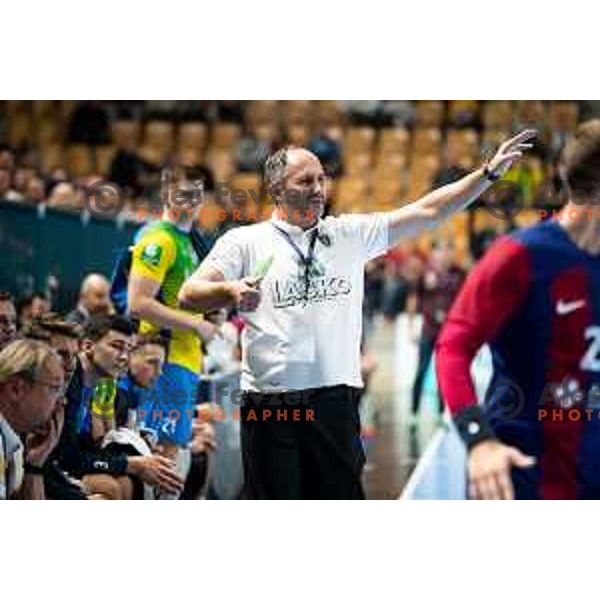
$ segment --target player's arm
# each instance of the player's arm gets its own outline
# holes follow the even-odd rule
[[[176,308],[169,307],[159,301],[157,297],[167,272],[175,260],[175,250],[172,240],[165,236],[145,236],[134,248],[128,288],[128,310],[130,315],[150,322],[160,327],[180,329],[194,331],[203,339],[210,339],[214,333],[214,326],[206,321],[199,315],[195,315]]]
[[[155,280],[131,273],[128,290],[129,308],[130,316],[146,320],[160,327],[181,329],[194,331],[201,337],[210,337],[215,326],[207,322],[200,315],[196,315],[164,305],[157,298],[161,284]]]
[[[470,497],[477,499],[510,499],[514,496],[510,473],[512,466],[523,467],[531,466],[533,459],[522,454],[518,449],[504,445],[497,440],[484,412],[478,403],[474,384],[471,377],[471,363],[482,345],[492,340],[505,323],[515,314],[527,297],[531,278],[531,268],[527,251],[521,244],[510,238],[503,238],[494,244],[470,274],[451,309],[436,345],[436,368],[440,393],[448,407],[459,432],[469,451],[468,467]]]
[[[442,221],[469,205],[488,189],[494,183],[488,174],[493,178],[499,177],[510,167],[514,160],[520,158],[525,150],[531,147],[530,141],[536,134],[535,130],[526,130],[501,144],[494,156],[487,164],[457,181],[434,190],[419,200],[395,210],[390,213],[389,229],[390,245],[394,245],[404,238],[417,234],[425,229],[437,227]]]

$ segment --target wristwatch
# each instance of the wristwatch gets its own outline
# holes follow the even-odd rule
[[[499,180],[500,180],[501,176],[499,173],[496,173],[491,170],[488,163],[486,163],[483,168],[483,174],[487,180],[488,179],[491,182],[495,182]]]

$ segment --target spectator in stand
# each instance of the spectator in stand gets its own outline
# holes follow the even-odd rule
[[[15,158],[14,151],[8,146],[0,143],[0,168],[6,168],[12,173],[15,168]]]
[[[215,120],[218,122],[222,122],[239,124],[243,123],[244,115],[241,101],[231,100],[221,100],[216,101],[215,110]]]
[[[377,125],[382,105],[382,101],[376,100],[356,100],[352,101],[344,101],[343,104],[345,110],[348,114],[353,125],[360,126],[373,126]]]
[[[23,196],[12,188],[12,172],[9,167],[3,166],[0,165],[0,200],[4,200],[14,202],[19,202],[23,200]]]
[[[23,328],[31,323],[33,319],[40,317],[42,315],[51,311],[51,305],[45,294],[40,292],[36,292],[19,301],[17,304],[17,311],[19,327]]]
[[[117,392],[116,379],[126,367],[131,340],[132,328],[128,320],[118,315],[92,317],[87,324],[77,367],[67,391],[67,403],[65,426],[55,456],[59,466],[71,475],[82,480],[89,495],[97,494],[107,499],[131,499],[134,495],[136,480],[153,485],[172,493],[180,492],[184,483],[176,473],[173,462],[159,455],[131,456],[124,452],[119,453],[104,451],[101,446],[101,436],[123,407]]]
[[[464,280],[464,273],[452,261],[452,249],[450,245],[445,243],[438,243],[432,250],[430,258],[424,272],[412,294],[413,298],[409,301],[423,317],[423,322],[419,340],[419,355],[417,371],[413,387],[412,398],[412,406],[413,428],[416,424],[425,378],[433,353],[436,341],[449,309]],[[443,412],[443,404],[440,398],[440,412]]]
[[[67,181],[62,181],[55,184],[51,189],[48,195],[47,206],[69,210],[81,210],[83,207],[82,198],[72,183]]]
[[[35,174],[26,184],[25,189],[25,201],[29,203],[38,205],[42,204],[46,201],[45,186],[43,179]]]
[[[110,125],[108,113],[100,101],[83,101],[76,107],[71,116],[71,120],[69,124],[69,142],[76,143],[96,145],[108,144],[110,141]]]
[[[266,143],[261,141],[250,132],[241,137],[237,144],[235,151],[236,164],[239,171],[250,172],[258,171],[260,167],[264,162],[270,151],[269,147]]]
[[[321,127],[319,131],[310,141],[307,148],[318,157],[323,165],[327,174],[332,177],[337,177],[341,171],[341,152],[339,143],[327,134],[327,127]]]
[[[92,316],[99,315],[107,315],[113,312],[113,308],[110,298],[110,283],[106,277],[98,273],[91,273],[85,277],[81,285],[77,307],[67,315],[67,321],[84,326]]]
[[[413,126],[416,116],[415,106],[413,101],[399,100],[384,100],[383,102],[381,120],[384,127],[404,127],[409,128]]]
[[[110,179],[119,185],[126,195],[138,196],[142,191],[141,181],[143,172],[145,168],[145,162],[141,159],[137,153],[134,139],[127,137],[120,142],[110,166],[109,175]]]
[[[45,499],[42,469],[48,456],[57,443],[63,420],[64,380],[60,357],[47,345],[37,340],[15,340],[0,352],[0,499],[15,497],[26,499]],[[25,439],[26,451],[21,440]]]
[[[13,298],[9,292],[0,291],[0,351],[7,345],[15,339],[17,334],[17,323],[16,310]]]

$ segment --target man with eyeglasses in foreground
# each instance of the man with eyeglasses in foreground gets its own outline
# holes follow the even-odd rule
[[[11,342],[0,353],[0,499],[18,498],[23,499],[45,499],[42,469],[48,456],[55,446],[61,431],[63,418],[62,401],[64,393],[64,378],[61,359],[47,344],[36,340],[21,339]]]

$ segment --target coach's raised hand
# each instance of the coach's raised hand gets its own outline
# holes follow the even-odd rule
[[[521,158],[525,151],[532,148],[531,140],[536,137],[537,133],[535,129],[528,129],[523,131],[501,144],[492,159],[488,161],[487,166],[489,172],[499,177],[507,171],[515,160]]]
[[[528,129],[502,143],[492,158],[480,167],[457,181],[437,188],[416,201],[391,211],[389,223],[390,240],[394,244],[404,240],[408,236],[414,236],[425,230],[439,226],[443,221],[472,203],[500,178],[513,162],[522,156],[523,152],[532,147],[530,141],[536,136],[536,131]]]

